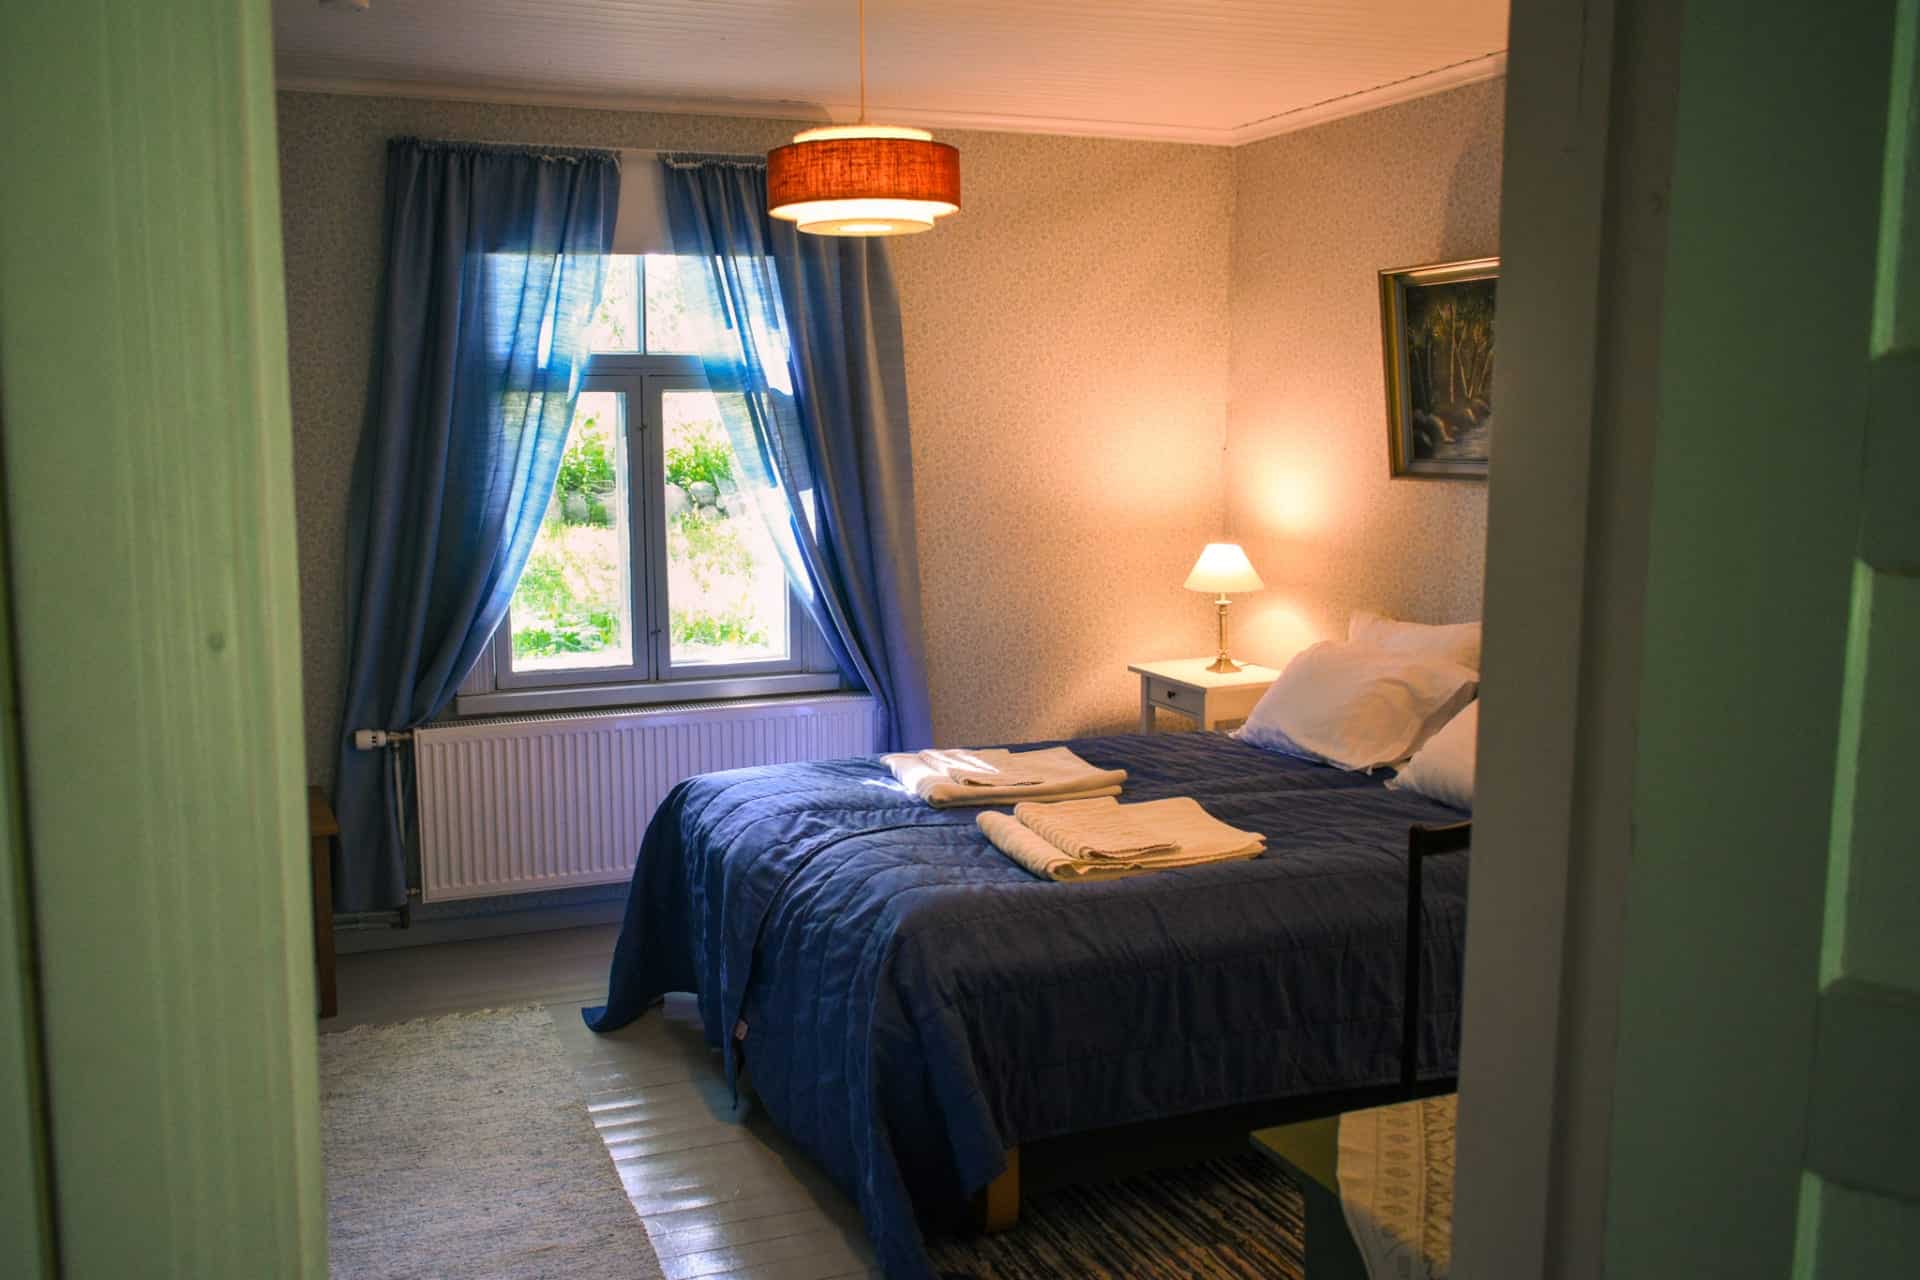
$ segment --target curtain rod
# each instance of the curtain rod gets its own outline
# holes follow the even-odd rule
[[[597,150],[646,155],[660,155],[659,149],[576,143],[564,144],[523,140],[503,140],[439,138],[432,141],[484,146],[530,148],[535,149],[550,146],[565,150]]]
[[[422,141],[450,145],[462,145],[530,149],[536,150],[549,146],[561,150],[598,150],[658,158],[663,155],[696,154],[709,154],[698,148],[676,147],[662,148],[631,147],[573,143],[565,144],[516,140],[499,140],[460,138],[423,138]],[[738,158],[765,159],[762,152],[737,153]],[[736,153],[717,152],[710,154],[732,156]],[[399,134],[393,137],[418,136]]]

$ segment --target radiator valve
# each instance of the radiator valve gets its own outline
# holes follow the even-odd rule
[[[382,749],[409,740],[410,734],[403,731],[390,731],[379,729],[359,729],[354,732],[353,738],[355,749],[366,751]]]

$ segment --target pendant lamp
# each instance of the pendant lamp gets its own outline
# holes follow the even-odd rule
[[[797,223],[801,233],[841,236],[877,236],[916,233],[932,229],[935,219],[959,211],[959,154],[953,146],[933,141],[930,133],[918,129],[867,123],[863,0],[859,4],[860,116],[857,124],[809,129],[768,154],[769,215]]]

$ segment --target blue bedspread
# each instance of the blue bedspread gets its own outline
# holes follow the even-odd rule
[[[1190,794],[1221,820],[1268,835],[1264,857],[1091,885],[1042,882],[1003,857],[977,832],[974,810],[933,810],[902,791],[873,758],[739,770],[694,778],[673,790],[650,823],[635,872],[605,1008],[585,1011],[595,1031],[624,1026],[667,991],[696,991],[707,1034],[735,1073],[735,1038],[751,1063],[753,1088],[774,1121],[857,1199],[887,1276],[929,1277],[913,1206],[955,1203],[1003,1172],[1005,1148],[1048,1136],[1302,1093],[1393,1082],[1398,1072],[1407,826],[1457,821],[1464,815],[1368,778],[1257,750],[1215,733],[1080,739],[1070,745],[1093,765],[1128,769],[1127,802]],[[1427,861],[1423,1076],[1455,1073],[1467,856],[1448,855]]]

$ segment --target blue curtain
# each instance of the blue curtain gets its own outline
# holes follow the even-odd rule
[[[502,620],[550,499],[585,361],[585,336],[610,248],[619,188],[618,156],[611,152],[532,150],[394,139],[387,149],[385,263],[367,411],[352,480],[347,553],[348,671],[334,794],[342,841],[335,900],[346,912],[392,908],[405,903],[406,869],[398,792],[406,783],[384,753],[354,750],[351,734],[359,728],[411,729],[441,713]]]
[[[844,675],[872,692],[880,706],[880,747],[893,751],[932,745],[914,517],[913,483],[900,316],[884,247],[876,239],[803,236],[790,224],[767,216],[765,162],[737,157],[665,156],[668,214],[676,252],[700,258],[711,323],[701,355],[734,448],[746,471],[741,485],[759,507],[788,563],[789,575],[826,638]]]

